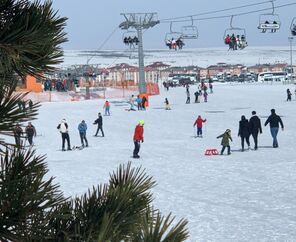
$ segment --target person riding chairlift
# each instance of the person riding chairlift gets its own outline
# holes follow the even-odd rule
[[[230,35],[228,33],[224,40],[226,45],[229,45],[231,41]]]
[[[184,43],[181,38],[182,37],[179,37],[176,42],[176,46],[177,45],[179,49],[182,49],[185,44]]]
[[[177,44],[175,39],[173,38],[172,37],[171,44],[171,49],[177,50]]]
[[[171,40],[167,39],[166,42],[166,46],[170,47],[168,48],[171,49],[172,47],[172,45]]]
[[[276,29],[271,29],[271,33],[275,33],[276,31]],[[273,21],[273,24],[275,25],[279,24],[275,21]]]

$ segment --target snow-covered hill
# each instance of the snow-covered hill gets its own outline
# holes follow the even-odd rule
[[[154,62],[159,61],[175,66],[181,66],[196,65],[202,67],[206,67],[220,62],[224,62],[228,64],[243,64],[247,66],[254,65],[260,63],[268,63],[283,62],[290,63],[290,51],[289,46],[279,47],[248,47],[244,50],[232,51],[228,51],[227,45],[223,48],[209,48],[189,49],[185,48],[180,51],[168,50],[164,49],[158,50],[145,50],[145,64],[150,64]],[[114,51],[116,50],[104,51],[84,51],[86,50],[76,51],[66,50],[63,66],[66,66],[78,64],[86,64],[88,59],[90,59],[90,64],[97,64],[102,67],[112,66],[119,63],[127,63],[137,65],[137,52],[132,53],[128,50],[122,50]],[[132,55],[133,59],[129,58]]]

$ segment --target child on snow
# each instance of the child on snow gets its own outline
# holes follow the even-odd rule
[[[193,128],[196,124],[197,128],[197,137],[202,137],[202,127],[204,122],[206,122],[206,119],[202,119],[200,115],[199,115],[194,124],[193,123]]]
[[[165,110],[171,110],[168,99],[166,97],[165,100]]]
[[[103,107],[104,110],[105,108],[105,116],[108,116],[106,115],[110,116],[110,103],[107,101],[106,101]]]
[[[226,147],[227,147],[227,152],[229,156],[231,154],[230,149],[230,145],[229,140],[231,140],[232,142],[231,131],[230,129],[227,129],[224,133],[218,136],[217,139],[220,138],[222,138],[221,145],[222,145],[222,149],[220,154],[223,155],[223,153]]]

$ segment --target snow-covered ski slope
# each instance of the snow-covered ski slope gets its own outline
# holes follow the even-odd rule
[[[121,102],[111,103],[111,116],[103,116],[105,137],[93,137],[97,127],[92,124],[103,107],[104,100],[77,102],[43,103],[37,120],[33,122],[40,136],[35,140],[38,154],[48,154],[49,175],[55,176],[66,196],[80,195],[93,186],[107,181],[109,174],[121,164],[130,161],[133,149],[132,138],[135,126],[140,118],[145,120],[144,142],[139,153],[142,158],[131,161],[134,166],[141,166],[147,169],[147,173],[157,181],[157,185],[153,190],[155,199],[153,204],[165,214],[171,211],[179,218],[186,217],[189,221],[190,241],[296,241],[296,155],[295,151],[296,131],[296,104],[294,96],[292,102],[286,102],[286,89],[289,88],[294,94],[294,86],[279,84],[270,85],[266,84],[214,84],[214,94],[209,94],[208,103],[185,104],[186,97],[185,88],[177,88],[166,91],[161,88],[161,96],[150,97],[150,106],[147,111],[127,112]],[[263,124],[270,113],[270,108],[275,108],[277,113],[282,116],[285,127],[285,131],[278,131],[279,149],[271,148],[272,141],[268,126],[263,128],[263,134],[259,136],[259,151],[240,152],[240,139],[237,135],[239,120],[243,114],[249,119],[252,110],[256,110]],[[84,119],[88,125],[87,135],[90,147],[80,150],[61,152],[61,137],[56,127],[62,118],[66,118],[70,128],[71,146],[80,145],[77,127],[80,121]],[[221,149],[220,142],[216,137],[224,132],[227,128],[231,129],[233,140],[231,147],[233,151],[230,156],[205,156],[204,153],[207,148]],[[193,125],[198,114],[207,119],[204,129],[204,138],[195,139]],[[164,110],[164,100],[166,96],[169,100],[172,110],[168,111]],[[192,99],[197,86],[191,86],[190,90]],[[253,141],[251,137],[251,145],[253,148]]]

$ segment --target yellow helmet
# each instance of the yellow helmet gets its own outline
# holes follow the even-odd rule
[[[145,121],[143,120],[139,120],[139,124],[142,125],[144,125]]]

